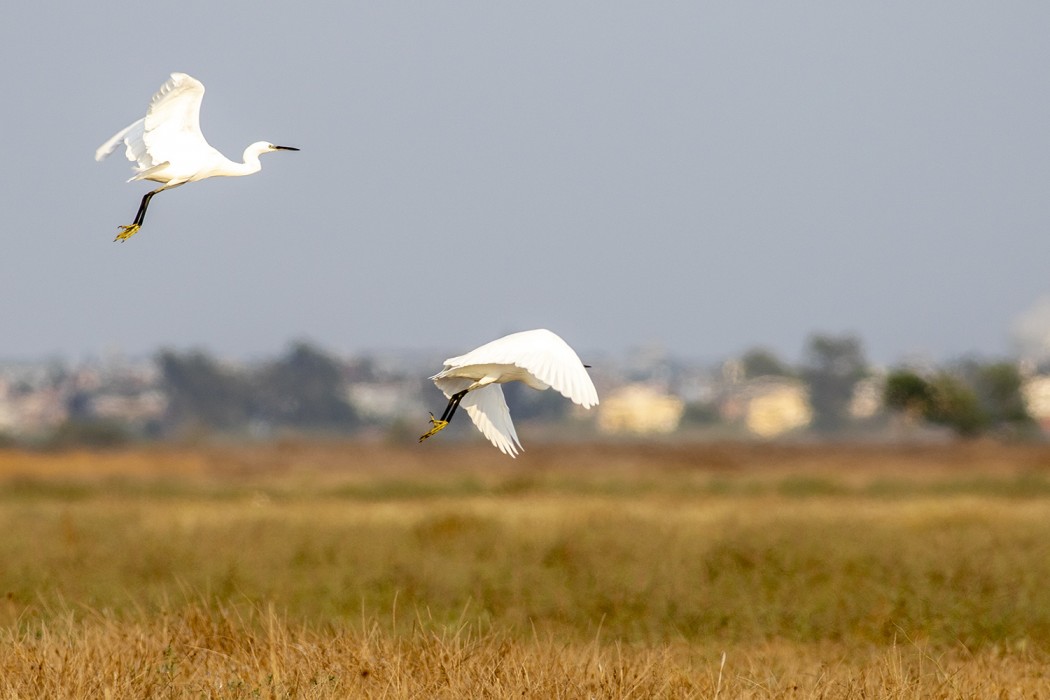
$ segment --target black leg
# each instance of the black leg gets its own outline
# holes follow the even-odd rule
[[[466,389],[453,395],[450,399],[442,416],[441,420],[448,422],[452,417],[464,396],[469,392]]]
[[[162,190],[158,189],[156,190],[150,191],[145,194],[142,199],[137,213],[133,223],[140,226],[142,225],[147,208],[152,197]]]
[[[419,438],[419,443],[444,429],[448,424],[463,398],[468,392],[468,390],[463,390],[451,396],[447,405],[440,419],[435,419],[433,413],[429,415],[433,428]]]

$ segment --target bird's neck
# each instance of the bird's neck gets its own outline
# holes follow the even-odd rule
[[[243,152],[243,163],[233,163],[233,175],[240,176],[253,174],[261,171],[260,153],[250,146]]]

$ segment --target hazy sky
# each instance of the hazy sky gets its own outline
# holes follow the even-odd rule
[[[254,356],[280,352],[291,339],[306,338],[338,353],[421,348],[460,352],[505,333],[545,325],[588,354],[660,344],[679,357],[718,358],[761,344],[793,360],[811,332],[858,333],[872,358],[886,363],[916,352],[937,358],[1009,352],[1012,321],[1050,291],[1050,2],[709,3],[602,2],[444,3],[205,3],[11,3],[0,17],[0,61],[5,67],[2,248],[0,252],[0,358],[151,352],[161,346]],[[192,184],[155,197],[142,231],[125,244],[111,242],[119,224],[129,223],[148,184],[124,182],[132,173],[119,152],[99,165],[93,150],[119,129],[142,116],[149,99],[172,71],[186,71],[206,84],[202,129],[213,145],[235,159],[252,140],[299,146],[302,152],[265,155],[261,174]]]

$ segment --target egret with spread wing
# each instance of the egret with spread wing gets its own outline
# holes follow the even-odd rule
[[[514,457],[521,448],[500,384],[518,380],[537,390],[553,389],[586,409],[598,404],[598,396],[586,368],[572,348],[559,336],[545,328],[515,333],[490,342],[463,355],[445,360],[443,370],[431,378],[449,400],[442,417],[438,419],[431,414],[432,429],[420,437],[421,442],[447,427],[457,408],[462,405],[478,429],[502,452]]]
[[[261,171],[259,156],[263,153],[279,150],[296,151],[300,149],[260,141],[249,145],[243,153],[243,164],[229,160],[206,141],[199,126],[199,112],[205,89],[202,83],[185,73],[173,73],[152,98],[145,117],[124,128],[96,150],[95,159],[100,162],[123,142],[127,159],[135,164],[135,175],[128,181],[145,180],[162,183],[159,187],[144,194],[133,224],[122,226],[115,240],[125,241],[140,229],[150,200],[158,193],[184,184],[217,176],[242,176]]]

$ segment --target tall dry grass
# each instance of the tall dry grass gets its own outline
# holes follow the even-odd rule
[[[391,635],[379,624],[305,626],[291,623],[275,611],[187,603],[174,609],[118,618],[109,613],[54,609],[47,620],[0,631],[0,697],[9,698],[505,698],[1039,698],[1050,693],[1044,654],[990,651],[974,654],[937,650],[903,638],[883,647],[858,648],[829,643],[807,645],[778,640],[761,640],[720,649],[709,644],[639,645],[603,640],[600,635],[588,644],[552,638],[518,638],[470,623],[436,627],[426,618],[417,619],[409,634]]]
[[[384,446],[289,443],[271,446],[62,453],[0,453],[0,693],[4,697],[1019,697],[1050,695],[1044,672],[1050,647],[1050,521],[1050,451],[1037,447],[980,445],[913,449],[730,446],[543,448],[512,464],[471,448],[404,450]]]

